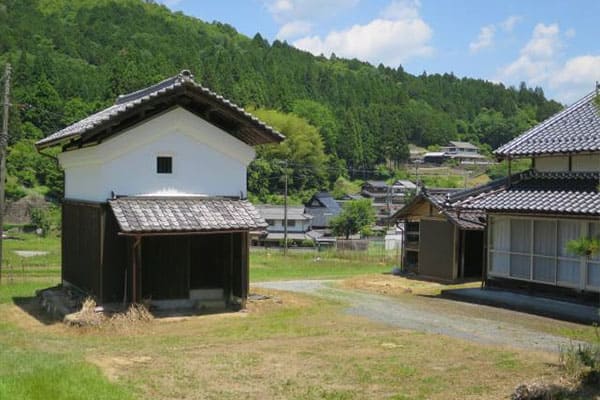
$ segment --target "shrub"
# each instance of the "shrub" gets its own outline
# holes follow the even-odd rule
[[[600,239],[596,238],[587,238],[583,237],[581,238],[572,240],[567,243],[566,247],[568,252],[575,255],[582,256],[590,256],[598,254],[600,251]]]
[[[60,230],[61,224],[61,220],[60,209],[55,206],[51,206],[46,208],[35,208],[31,209],[31,221],[32,225],[38,228],[42,229],[42,233],[45,237],[49,232],[56,230]]]
[[[560,348],[560,361],[561,365],[568,377],[578,382],[586,384],[595,384],[600,383],[600,330],[596,326],[596,338],[593,343],[576,344],[572,344]]]

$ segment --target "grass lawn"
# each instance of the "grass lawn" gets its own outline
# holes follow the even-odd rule
[[[275,297],[268,300],[249,302],[247,312],[160,319],[136,325],[113,328],[75,328],[47,320],[32,295],[35,289],[58,283],[58,240],[32,238],[22,241],[6,241],[7,257],[11,249],[48,250],[49,267],[32,263],[20,277],[16,272],[11,282],[3,278],[0,291],[0,399],[339,399],[445,399],[452,398],[489,399],[506,398],[519,383],[534,381],[556,382],[560,377],[557,355],[472,343],[444,336],[393,328],[345,314],[341,303],[299,295],[261,290],[252,290]],[[285,258],[280,254],[252,253],[252,281],[294,278],[346,278],[355,283],[363,273],[375,280],[391,278],[380,274],[391,267],[385,263],[357,259],[337,259],[325,252],[317,262],[314,254],[293,254]],[[414,294],[437,288],[413,286]]]
[[[358,275],[388,272],[392,269],[393,262],[385,262],[383,258],[373,257],[366,255],[362,257],[338,255],[334,252],[322,252],[298,253],[290,252],[286,258],[280,251],[267,252],[263,251],[251,252],[250,261],[250,281],[261,281],[295,279],[332,279],[345,278]]]
[[[71,328],[59,323],[50,324],[39,316],[36,302],[16,304],[6,300],[0,306],[0,398],[15,399],[126,399],[130,398],[185,399],[425,399],[470,398],[496,399],[507,396],[517,384],[535,379],[556,380],[559,374],[556,356],[474,344],[442,336],[391,328],[341,313],[342,304],[298,295],[264,291],[276,298],[250,303],[247,312],[183,318],[162,319],[125,329],[93,329]],[[16,282],[14,294],[27,297],[29,288]]]

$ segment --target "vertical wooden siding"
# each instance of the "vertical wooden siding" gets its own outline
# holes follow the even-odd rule
[[[62,207],[62,279],[87,292],[102,302],[101,242],[100,238],[102,210],[100,204],[65,201]]]
[[[418,271],[420,275],[439,278],[449,280],[457,279],[457,265],[455,257],[455,227],[449,221],[435,220],[429,220],[421,219],[420,224],[419,259],[419,264]]]

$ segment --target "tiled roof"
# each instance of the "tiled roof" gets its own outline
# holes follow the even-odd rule
[[[450,145],[450,146],[454,147],[461,148],[478,149],[478,147],[468,142],[454,141],[449,141]]]
[[[484,230],[486,223],[486,217],[485,212],[481,211],[469,210],[464,211],[448,210],[443,210],[442,213],[447,216],[449,220],[459,227],[460,229],[469,230]]]
[[[449,221],[456,225],[461,229],[470,230],[483,230],[485,226],[485,212],[478,210],[458,210],[454,208],[452,203],[449,202],[452,196],[457,196],[464,190],[456,189],[430,189],[424,191],[416,197],[408,204],[394,214],[392,218],[397,219],[409,216],[411,212],[412,207],[421,201],[428,201],[441,211],[438,211],[447,217]]]
[[[500,157],[521,157],[548,154],[587,152],[600,152],[600,107],[595,102],[596,92],[592,92],[577,102],[561,111],[499,148],[494,153]]]
[[[316,227],[328,227],[330,224],[330,220],[341,212],[341,208],[338,202],[327,192],[322,192],[314,195],[312,199],[307,204],[305,211],[313,217],[312,225]],[[311,206],[313,200],[317,200],[322,206]]]
[[[86,134],[111,125],[117,118],[133,113],[144,105],[160,98],[178,94],[182,95],[192,91],[195,95],[217,104],[223,109],[235,116],[245,123],[252,131],[252,140],[245,138],[248,144],[258,144],[283,141],[284,136],[275,130],[230,101],[195,82],[191,73],[184,70],[179,74],[147,88],[118,97],[115,104],[56,132],[37,142],[36,146],[41,149],[47,147],[73,139],[77,139]]]
[[[268,226],[249,201],[240,200],[209,198],[158,198],[124,197],[110,200],[109,204],[114,213],[121,231],[125,233],[163,233],[186,232],[235,231],[262,228]]]
[[[473,209],[491,211],[541,213],[550,213],[588,215],[600,215],[600,192],[598,187],[600,183],[600,174],[594,173],[542,173],[530,171],[522,175],[520,179],[513,183],[510,187],[506,186],[468,197],[457,203],[461,209]]]
[[[266,219],[279,220],[283,220],[285,211],[283,205],[276,205],[262,204],[255,206],[257,211],[262,218]],[[312,218],[310,215],[306,214],[304,206],[287,206],[287,216],[288,220],[294,220],[307,221]]]

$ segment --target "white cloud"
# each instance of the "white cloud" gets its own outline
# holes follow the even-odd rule
[[[507,18],[499,24],[501,28],[507,32],[512,32],[514,28],[518,23],[522,21],[523,17],[521,16],[516,15],[512,15]]]
[[[314,35],[295,40],[294,45],[299,48],[317,55],[334,53],[339,56],[350,58],[356,58],[368,61],[374,64],[383,63],[387,65],[396,66],[411,58],[429,56],[434,52],[429,43],[433,33],[432,29],[419,15],[419,1],[395,1],[382,11],[382,17],[373,20],[365,24],[358,24],[344,30],[332,31],[323,37]]]
[[[297,20],[284,24],[279,30],[276,36],[279,39],[283,40],[301,36],[306,35],[310,33],[312,28],[312,23],[302,20]]]
[[[342,10],[346,10],[354,7],[358,4],[359,0],[263,0],[266,7],[278,24],[286,24],[294,21],[303,20],[326,19]]]
[[[482,27],[476,39],[469,44],[470,53],[475,53],[487,48],[493,47],[496,34],[500,29],[505,32],[510,33],[514,28],[522,19],[522,17],[517,15],[513,15],[508,17],[504,20],[498,23],[486,25]]]
[[[381,17],[387,19],[401,20],[406,19],[415,19],[419,18],[419,9],[421,5],[419,0],[393,0],[381,13]]]
[[[482,27],[478,36],[477,39],[469,44],[470,51],[473,53],[477,52],[485,48],[491,47],[493,45],[495,32],[496,30],[494,25],[489,25]]]
[[[525,46],[520,50],[520,55],[516,60],[500,70],[500,80],[512,82],[519,81],[524,81],[534,84],[539,84],[545,80],[550,76],[552,70],[556,69],[555,62],[556,56],[562,46],[559,35],[560,31],[557,24],[547,25],[539,23],[535,27],[531,38]]]
[[[525,47],[521,50],[521,54],[529,56],[533,58],[552,58],[560,48],[561,44],[559,36],[560,30],[558,24],[545,25],[540,23],[535,26],[532,37]]]
[[[159,2],[167,6],[168,7],[172,7],[180,3],[183,0],[159,0]]]
[[[585,55],[569,59],[564,65],[553,77],[551,81],[553,84],[558,85],[571,83],[578,84],[589,84],[590,81],[600,80],[600,55]]]
[[[548,25],[537,24],[533,31],[531,38],[520,51],[520,55],[515,61],[500,69],[497,79],[510,84],[516,84],[522,80],[531,85],[542,85],[551,89],[554,97],[565,103],[571,103],[593,89],[595,81],[600,79],[600,55],[585,55],[573,57],[563,62],[560,61],[560,53],[563,48],[559,26],[555,24]],[[567,30],[565,36],[570,36]]]

